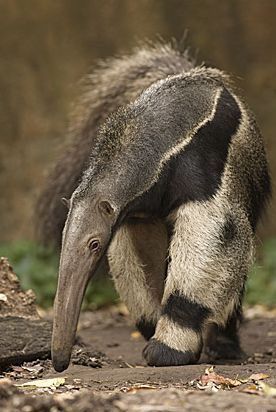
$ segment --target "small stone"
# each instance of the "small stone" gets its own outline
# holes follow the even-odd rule
[[[8,300],[6,295],[4,293],[0,293],[0,301],[4,302],[8,302],[6,301]]]

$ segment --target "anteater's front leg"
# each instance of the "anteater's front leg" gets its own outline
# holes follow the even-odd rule
[[[214,199],[207,202],[190,203],[179,208],[174,215],[174,232],[170,245],[170,261],[162,304],[161,316],[157,324],[156,332],[145,348],[143,354],[148,364],[157,366],[180,365],[196,362],[200,356],[203,344],[203,332],[210,321],[222,326],[226,324],[227,320],[240,301],[240,295],[243,289],[251,254],[252,240],[251,230],[247,220],[240,210],[235,210],[222,201]]]
[[[161,303],[164,287],[164,281],[167,263],[168,243],[167,229],[164,223],[157,219],[150,222],[136,218],[132,218],[121,227],[117,231],[108,250],[108,259],[111,273],[117,290],[121,298],[128,308],[132,317],[136,323],[137,328],[146,339],[150,339],[154,335],[156,324],[160,316]]]

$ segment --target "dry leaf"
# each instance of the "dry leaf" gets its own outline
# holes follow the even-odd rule
[[[264,383],[265,382],[261,382],[260,381],[259,386],[262,390],[265,395],[267,396],[271,396],[276,397],[276,388]]]
[[[206,385],[202,385],[199,383],[196,384],[196,387],[201,390],[206,390],[213,391],[215,392],[219,390],[219,386],[216,385],[216,384],[211,381],[209,381]]]
[[[260,393],[260,392],[257,386],[253,384],[250,385],[245,387],[246,388],[241,389],[241,392],[252,394],[259,395]]]
[[[221,375],[219,375],[214,372],[210,372],[210,373],[203,375],[200,378],[200,383],[204,385],[207,385],[208,382],[212,382],[216,384],[225,386],[234,387],[241,385],[241,383],[239,380],[235,379],[235,380],[228,378],[225,377]]]
[[[124,362],[125,365],[129,368],[133,368],[135,367],[127,362]]]
[[[205,369],[204,374],[208,375],[209,374],[214,372],[214,366],[213,365]]]
[[[157,389],[157,386],[155,386],[144,384],[142,384],[138,386],[134,386],[127,388],[126,392],[130,392],[134,393],[140,390],[152,390]]]
[[[251,374],[248,378],[239,379],[235,379],[227,378],[214,372],[214,367],[212,366],[205,369],[205,374],[200,377],[199,382],[201,385],[205,386],[209,385],[210,387],[210,382],[211,382],[217,385],[221,385],[227,387],[236,387],[251,380],[251,381],[255,381],[257,382],[261,380],[265,379],[269,377],[269,375],[262,373],[255,373]],[[246,389],[251,390],[253,385],[251,385]]]
[[[36,365],[28,366],[22,366],[22,369],[32,373],[35,373],[36,374],[43,371],[43,366],[40,364],[34,364]]]
[[[253,373],[248,379],[248,380],[252,380],[257,381],[269,378],[269,375],[268,375],[264,373]]]
[[[17,365],[13,366],[12,365],[12,370],[15,372],[19,373],[23,372],[25,368],[20,366],[15,366]]]
[[[26,389],[45,388],[56,388],[65,384],[65,378],[55,378],[51,379],[48,379],[34,380],[21,384],[17,384],[16,386],[25,388]]]
[[[131,333],[131,338],[134,339],[138,339],[142,336],[141,335],[138,331],[135,331]]]

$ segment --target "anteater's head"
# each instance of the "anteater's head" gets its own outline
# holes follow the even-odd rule
[[[72,348],[74,341],[81,306],[85,290],[87,286],[88,282],[95,272],[105,252],[110,241],[114,225],[118,216],[115,206],[108,200],[99,195],[80,195],[75,192],[72,197],[69,203],[69,212],[63,233],[61,257],[60,261],[58,287],[55,300],[54,311],[54,319],[52,343],[52,360],[54,368],[59,372],[65,370],[69,365]]]

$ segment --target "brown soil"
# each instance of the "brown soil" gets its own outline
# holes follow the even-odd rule
[[[141,356],[141,352],[145,343],[143,339],[135,330],[128,317],[115,308],[107,311],[87,312],[82,314],[78,334],[78,344],[74,350],[71,367],[63,373],[59,374],[52,369],[50,360],[39,360],[12,367],[5,371],[2,376],[10,379],[12,383],[21,383],[43,378],[65,377],[65,384],[56,388],[14,388],[5,379],[0,392],[0,410],[19,411],[28,406],[27,411],[36,411],[61,410],[76,411],[179,411],[198,410],[213,411],[215,407],[219,410],[240,411],[276,411],[276,398],[266,397],[256,382],[247,382],[237,387],[230,388],[226,385],[215,385],[204,388],[198,383],[198,379],[210,365],[201,360],[199,364],[180,367],[168,367],[154,368],[146,366]],[[241,331],[242,345],[249,357],[243,364],[220,363],[215,366],[215,373],[230,378],[247,378],[253,373],[264,373],[270,376],[263,381],[269,385],[276,386],[276,318],[262,317],[245,321]],[[244,393],[240,391],[250,392],[250,387],[252,393]]]
[[[54,371],[49,359],[50,347],[51,319],[39,319],[34,306],[32,295],[21,291],[19,283],[6,259],[0,261],[0,369],[0,412],[65,411],[71,412],[102,411],[162,411],[174,412],[183,411],[255,411],[276,411],[276,313],[252,310],[247,311],[247,318],[241,329],[242,346],[248,357],[246,361],[233,363],[221,361],[212,369],[206,358],[202,357],[199,364],[176,367],[165,367],[155,368],[146,366],[141,354],[145,342],[133,326],[123,306],[113,308],[103,311],[82,313],[79,324],[77,341],[73,351],[71,366],[63,373],[59,374]],[[54,379],[66,378],[58,381],[43,382],[43,387],[37,386],[41,379]],[[28,386],[19,386],[28,382]]]

